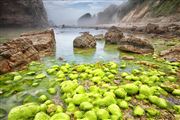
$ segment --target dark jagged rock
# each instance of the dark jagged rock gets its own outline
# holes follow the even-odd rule
[[[124,36],[122,32],[121,33],[121,29],[120,31],[117,27],[113,26],[111,28],[110,27],[108,31],[105,35],[105,37],[106,43],[115,44],[117,44]]]
[[[47,16],[46,13],[42,0],[1,0],[0,3],[0,26],[3,27],[46,27],[48,24]]]
[[[0,45],[0,74],[7,73],[7,72],[21,69],[25,66],[30,62],[32,61],[39,60],[40,58],[40,57],[49,55],[53,53],[55,43],[54,34],[53,30],[46,30],[46,31],[34,33],[28,33],[21,35],[21,37],[11,40],[8,42],[1,44]]]
[[[168,60],[174,59],[174,61],[180,61],[180,46],[175,46],[177,47],[173,47],[167,50],[161,51],[160,56]]]
[[[95,48],[96,46],[96,41],[94,37],[90,34],[88,32],[84,32],[86,33],[82,33],[84,34],[79,37],[75,38],[75,41],[74,39],[73,43],[74,48]]]
[[[154,52],[154,48],[153,47],[147,40],[143,40],[138,38],[132,37],[128,37],[130,38],[125,38],[121,39],[118,43],[118,49],[123,50],[121,51],[125,51],[132,52],[142,54],[152,53]]]

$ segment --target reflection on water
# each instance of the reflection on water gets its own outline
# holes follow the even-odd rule
[[[119,61],[119,52],[116,45],[105,45],[105,41],[97,41],[96,49],[75,49],[73,47],[73,41],[76,37],[81,35],[81,32],[89,32],[94,35],[101,34],[103,34],[107,31],[103,29],[98,30],[92,29],[85,29],[71,28],[61,29],[57,28],[55,29],[56,39],[56,58],[62,58],[67,61],[69,62],[82,63],[90,63],[98,61],[107,61],[111,60],[115,61]]]

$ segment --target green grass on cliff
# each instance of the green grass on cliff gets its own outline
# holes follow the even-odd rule
[[[152,15],[155,16],[163,16],[161,15],[166,16],[172,14],[176,12],[177,12],[178,7],[180,7],[180,0],[161,0],[161,2],[157,5],[152,8],[153,12]]]

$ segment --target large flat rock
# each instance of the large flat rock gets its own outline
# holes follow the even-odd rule
[[[154,49],[152,45],[146,40],[145,40],[138,38],[132,37],[128,37],[130,38],[125,38],[121,39],[118,43],[118,49],[123,50],[121,51],[126,51],[140,54],[144,54],[153,53],[154,51]]]
[[[21,37],[13,39],[8,42],[1,44],[0,45],[0,74],[2,74],[11,71],[18,70],[23,68],[29,63],[32,61],[35,61],[40,59],[41,57],[53,54],[54,53],[55,45],[55,40],[54,33],[52,29],[41,32],[33,33],[26,33],[22,35],[21,36]]]

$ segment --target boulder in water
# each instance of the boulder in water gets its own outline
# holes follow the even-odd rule
[[[89,34],[88,32],[84,32],[83,35],[80,36],[76,38],[75,39],[73,42],[74,49],[75,48],[95,48],[96,46],[96,41],[93,35]]]
[[[117,44],[124,36],[121,30],[120,31],[117,27],[113,26],[112,26],[105,35],[105,37],[106,43],[115,44]]]

